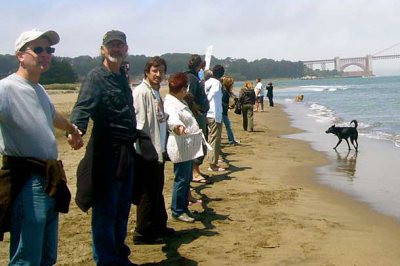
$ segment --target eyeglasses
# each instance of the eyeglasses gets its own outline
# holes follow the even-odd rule
[[[31,49],[34,53],[38,55],[39,54],[40,54],[45,51],[48,54],[53,54],[55,52],[55,48],[51,47],[36,47],[32,48],[28,47],[27,49]]]
[[[109,49],[116,48],[120,49],[125,47],[127,45],[121,42],[117,41],[118,42],[110,42],[106,44],[105,45],[106,48]]]

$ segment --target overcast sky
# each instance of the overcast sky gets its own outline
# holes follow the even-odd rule
[[[213,45],[216,58],[244,58],[250,61],[263,58],[278,60],[283,59],[293,61],[323,59],[330,59],[336,56],[343,57],[363,56],[375,53],[400,42],[399,21],[400,1],[396,0],[274,0],[199,0],[195,1],[187,0],[65,0],[0,0],[1,33],[0,54],[13,54],[14,42],[22,31],[34,28],[57,31],[62,39],[56,47],[56,55],[74,57],[81,55],[97,56],[102,37],[107,30],[116,29],[124,31],[127,35],[130,54],[159,55],[167,53],[194,53],[205,54],[206,46]],[[400,73],[400,59],[373,62],[376,73]],[[400,46],[382,54],[400,54]]]

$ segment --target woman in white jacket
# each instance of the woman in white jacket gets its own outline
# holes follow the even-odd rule
[[[168,127],[170,132],[167,143],[167,152],[171,160],[174,164],[174,176],[175,174],[171,208],[173,218],[185,222],[191,223],[195,220],[188,209],[188,194],[190,190],[190,182],[192,178],[193,170],[193,159],[203,155],[202,143],[204,138],[193,114],[186,103],[183,99],[187,93],[188,89],[188,80],[184,73],[179,72],[172,75],[169,79],[169,94],[166,95],[164,103],[164,110],[168,115]]]

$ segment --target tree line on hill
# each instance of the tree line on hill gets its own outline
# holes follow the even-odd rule
[[[229,57],[224,59],[219,59],[212,56],[211,65],[222,64],[226,70],[226,75],[230,75],[236,80],[253,80],[258,77],[265,79],[278,78],[298,78],[315,73],[316,72],[306,68],[302,62],[293,62],[284,60],[278,61],[270,59],[262,59],[249,62],[245,59],[234,59]],[[79,56],[74,58],[66,57],[57,57],[53,57],[52,66],[47,72],[43,74],[40,81],[42,84],[61,83],[74,83],[82,80],[92,68],[101,63],[101,57]],[[187,70],[187,62],[190,54],[174,53],[169,53],[161,56],[167,61],[167,74]],[[150,57],[143,55],[129,55],[126,59],[130,66],[129,74],[132,79],[141,79],[143,76],[143,69],[145,64]],[[12,73],[17,69],[18,65],[17,58],[13,55],[0,55],[0,79]]]

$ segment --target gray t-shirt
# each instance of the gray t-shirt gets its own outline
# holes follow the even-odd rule
[[[4,155],[23,157],[33,157],[44,160],[49,159],[57,159],[57,144],[55,139],[53,122],[55,117],[55,109],[43,87],[40,84],[32,83],[14,73],[0,81],[0,153]]]

